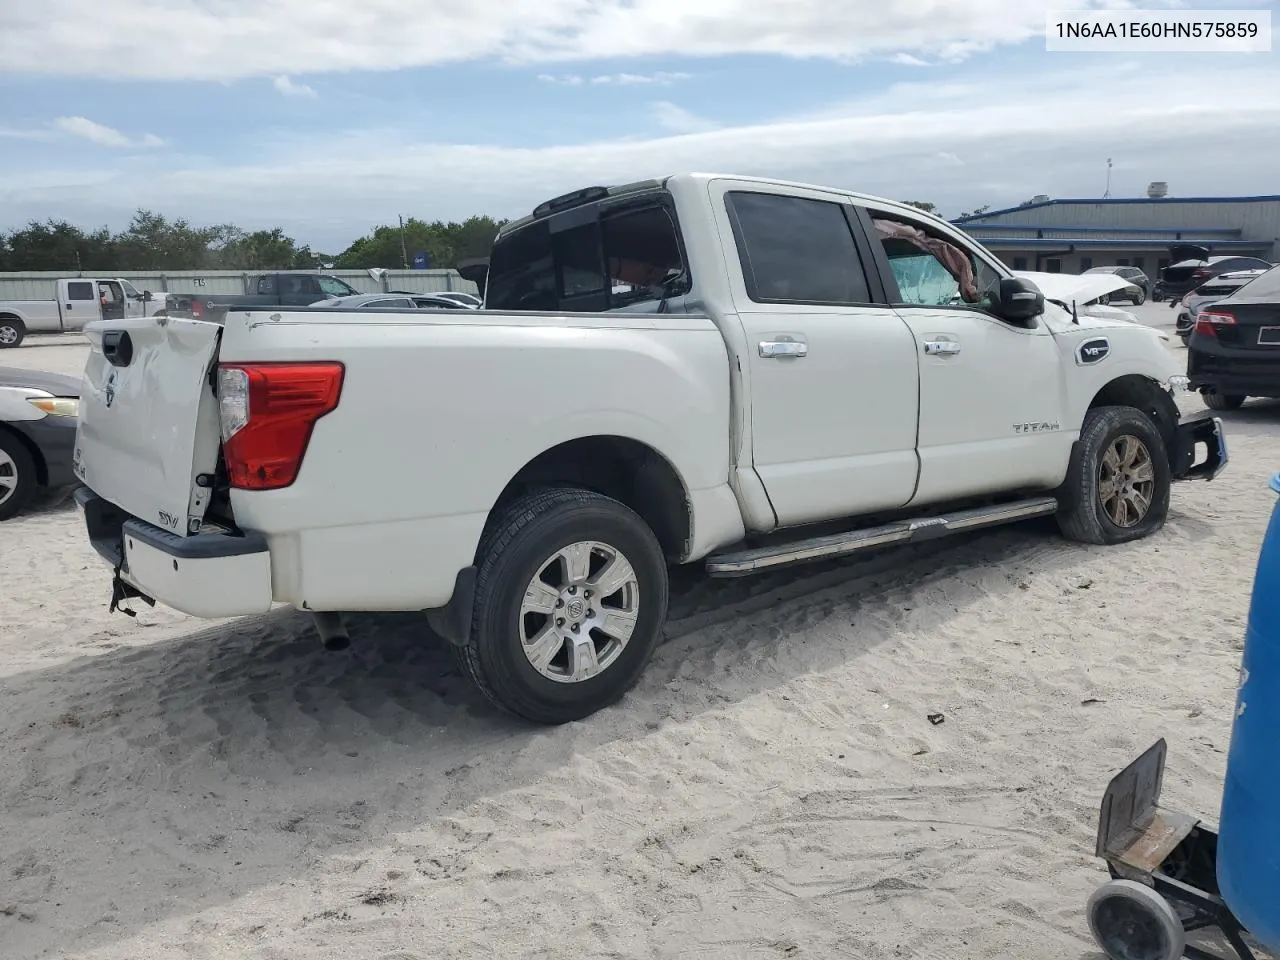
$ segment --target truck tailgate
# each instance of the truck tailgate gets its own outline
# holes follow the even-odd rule
[[[218,404],[209,373],[217,357],[221,326],[203,321],[162,316],[95,322],[85,329],[92,347],[87,363],[74,458],[76,474],[91,490],[132,515],[181,536],[197,533],[210,499],[219,450]]]

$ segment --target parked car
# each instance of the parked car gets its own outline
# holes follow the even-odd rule
[[[1232,293],[1266,271],[1254,269],[1221,274],[1196,288],[1182,298],[1175,322],[1176,333],[1185,345],[1189,342],[1196,313],[1201,309]]]
[[[1150,297],[1152,290],[1152,282],[1141,268],[1127,266],[1116,265],[1093,267],[1084,274],[1099,274],[1108,273],[1113,274],[1127,281],[1133,289],[1117,291],[1110,299],[1126,299],[1136,305],[1141,305]]]
[[[4,367],[0,369],[0,522],[16,515],[39,489],[67,486],[76,482],[72,464],[81,381],[75,377]]]
[[[1185,295],[1208,280],[1223,273],[1257,269],[1268,270],[1274,265],[1257,257],[1243,256],[1210,256],[1208,248],[1194,244],[1177,244],[1170,248],[1170,255],[1177,260],[1162,271],[1162,292],[1169,300],[1172,307]]]
[[[1187,373],[1191,387],[1200,391],[1207,406],[1215,410],[1238,409],[1248,397],[1280,398],[1280,267],[1275,267],[1197,313],[1188,346]]]
[[[165,296],[165,313],[170,316],[201,318],[215,308],[239,308],[263,306],[306,306],[329,298],[360,295],[356,289],[337,277],[322,273],[281,271],[250,276],[248,280],[249,293],[244,295],[171,293]]]
[[[480,308],[482,304],[482,299],[475,295],[469,293],[454,291],[441,291],[433,295],[454,300],[465,306],[473,308]]]
[[[29,333],[52,333],[78,331],[93,320],[145,315],[152,298],[150,291],[139,291],[127,279],[115,278],[78,277],[56,280],[56,295],[53,299],[0,301],[0,348],[18,347]]]
[[[335,646],[347,640],[339,611],[430,611],[427,618],[492,702],[528,720],[553,724],[586,717],[633,687],[658,643],[667,609],[669,564],[700,564],[710,576],[734,577],[1032,518],[1054,516],[1067,539],[1092,544],[1128,543],[1162,528],[1173,480],[1215,477],[1227,462],[1219,418],[1181,419],[1174,396],[1186,379],[1155,331],[1143,325],[1069,314],[955,226],[908,205],[839,190],[746,177],[686,174],[619,187],[592,187],[548,201],[499,231],[484,278],[485,310],[472,323],[416,323],[404,311],[246,308],[210,321],[118,321],[93,324],[76,457],[88,537],[106,562],[116,601],[145,598],[203,618],[261,614],[278,601],[315,614],[318,633]]]
[[[363,294],[328,299],[315,303],[314,306],[327,309],[379,308],[390,309],[416,309],[420,308],[441,309],[468,309],[460,303],[433,295],[391,292],[387,293]]]

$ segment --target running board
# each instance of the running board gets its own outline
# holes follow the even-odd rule
[[[894,522],[880,526],[751,549],[715,554],[706,559],[706,572],[713,577],[739,577],[797,563],[843,557],[866,550],[910,542],[917,542],[1055,513],[1060,506],[1054,497],[1040,497],[948,514]]]

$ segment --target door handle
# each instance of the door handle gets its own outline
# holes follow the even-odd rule
[[[759,346],[759,355],[763,358],[779,358],[784,357],[801,358],[807,356],[807,344],[801,341],[789,340],[780,340],[776,341],[760,341]]]
[[[924,343],[925,353],[928,355],[943,356],[951,356],[959,353],[961,349],[960,342],[953,340],[941,339],[925,340]]]

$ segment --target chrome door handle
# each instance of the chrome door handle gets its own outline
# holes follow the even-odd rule
[[[958,354],[961,349],[960,343],[953,340],[936,339],[924,341],[925,354],[929,355],[948,356]]]
[[[801,358],[807,356],[807,344],[800,341],[786,340],[778,341],[760,341],[759,346],[759,355],[763,358],[775,358],[786,357]]]

